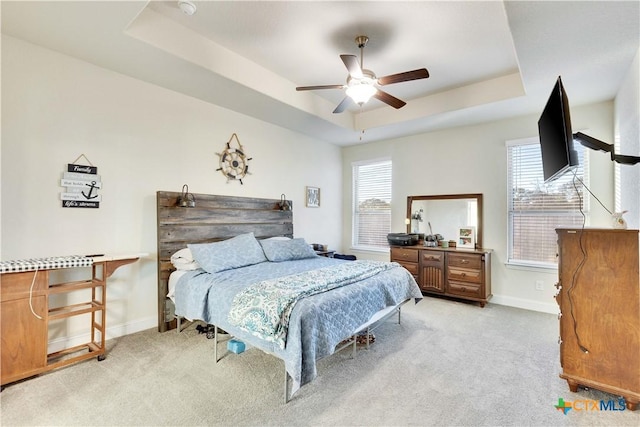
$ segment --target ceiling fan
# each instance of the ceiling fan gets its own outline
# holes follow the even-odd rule
[[[297,91],[328,89],[346,89],[346,96],[339,104],[332,113],[341,113],[353,102],[361,105],[365,103],[372,97],[377,99],[397,109],[401,108],[407,103],[379,89],[378,86],[383,86],[396,83],[427,78],[429,77],[428,69],[424,68],[390,75],[378,78],[372,71],[363,68],[363,54],[364,48],[369,40],[367,36],[357,36],[355,41],[360,50],[360,62],[356,55],[348,55],[344,54],[340,56],[349,73],[346,85],[328,85],[296,87]]]

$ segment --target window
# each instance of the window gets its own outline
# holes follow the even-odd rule
[[[549,184],[544,184],[540,146],[538,139],[527,139],[527,140],[507,142],[508,170],[508,263],[553,268],[557,266],[557,238],[555,230],[558,227],[582,227],[584,218],[580,210],[586,214],[588,205],[585,199],[586,192],[578,179],[574,179],[574,172],[567,173]],[[576,176],[587,185],[584,172],[587,167],[584,147],[580,144],[575,144],[580,164],[575,170]]]
[[[362,162],[353,164],[353,220],[352,243],[354,247],[362,249],[379,250],[388,250],[387,236],[391,228],[391,199],[392,177],[392,162],[388,159],[369,162]]]

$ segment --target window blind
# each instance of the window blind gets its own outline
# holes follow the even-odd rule
[[[507,144],[508,164],[509,255],[509,262],[542,266],[557,266],[557,238],[555,229],[559,227],[581,227],[584,220],[583,212],[587,212],[586,192],[578,179],[574,179],[574,172],[569,172],[549,184],[544,184],[540,144],[537,140]],[[587,159],[584,148],[579,144],[575,144],[580,164],[575,170],[576,177],[587,184],[584,174]]]
[[[353,164],[353,226],[352,243],[354,247],[367,248],[388,248],[387,236],[391,228],[392,166],[392,162],[388,160]]]

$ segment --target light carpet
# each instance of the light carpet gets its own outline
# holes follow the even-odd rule
[[[426,298],[418,304],[404,304],[400,326],[393,317],[376,330],[376,341],[369,350],[361,350],[353,360],[348,349],[319,361],[319,376],[297,392],[289,403],[283,404],[284,372],[283,362],[252,347],[242,354],[228,354],[216,365],[212,359],[213,341],[198,333],[193,325],[181,333],[150,330],[107,341],[107,358],[101,363],[93,359],[7,386],[0,395],[0,422],[3,426],[32,425],[260,425],[325,425],[524,426],[639,426],[640,412],[570,410],[565,414],[554,407],[560,397],[565,401],[618,399],[612,395],[593,390],[569,391],[566,382],[559,377],[558,319],[552,315],[491,304],[481,308],[477,305],[435,298]]]

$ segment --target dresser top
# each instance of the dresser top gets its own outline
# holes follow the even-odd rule
[[[464,254],[465,253],[471,253],[482,254],[491,253],[493,249],[483,248],[470,249],[453,247],[444,248],[439,246],[435,247],[430,247],[419,244],[420,245],[408,245],[410,246],[392,245],[389,247],[399,249],[424,250],[431,250],[438,251]]]

